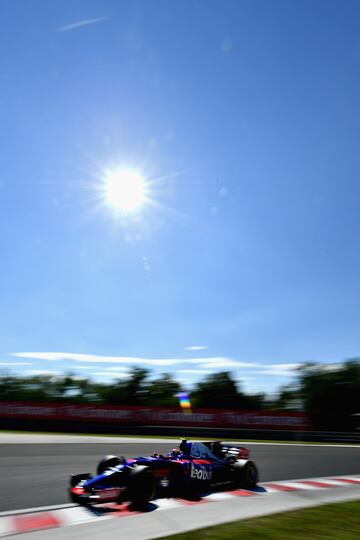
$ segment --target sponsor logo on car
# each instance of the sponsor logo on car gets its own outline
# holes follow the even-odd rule
[[[191,468],[190,477],[194,479],[200,480],[207,481],[211,480],[212,476],[212,470],[202,465],[197,465],[193,463],[191,463]]]

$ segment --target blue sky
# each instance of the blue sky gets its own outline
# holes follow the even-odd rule
[[[13,373],[72,372],[106,381],[117,375],[126,377],[129,366],[144,365],[157,373],[168,371],[188,387],[206,374],[229,368],[247,391],[272,391],[292,379],[293,368],[306,361],[331,363],[360,355],[360,268],[359,242],[360,6],[357,1],[221,0],[131,2],[104,0],[48,1],[3,0],[0,72],[0,252],[0,367]],[[128,167],[142,174],[147,183],[150,202],[126,217],[104,203],[104,172]]]

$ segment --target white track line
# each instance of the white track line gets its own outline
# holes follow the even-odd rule
[[[168,443],[170,446],[179,443],[179,438],[170,438],[152,437],[146,438],[126,436],[122,437],[110,436],[106,437],[99,435],[99,436],[55,434],[9,433],[0,431],[0,440],[1,444],[17,444],[21,442],[21,444],[60,444],[67,443],[71,444],[92,443],[104,444],[109,443],[123,444],[134,443],[138,443],[142,444],[149,443]],[[249,442],[245,439],[239,439],[232,442],[225,438],[224,441],[231,444],[261,445],[272,446],[308,446],[344,448],[356,448],[360,449],[360,440],[358,444],[336,443],[323,443],[289,442],[279,442],[263,441],[259,442],[253,441]]]

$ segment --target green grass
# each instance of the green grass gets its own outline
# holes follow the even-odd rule
[[[161,540],[209,540],[232,540],[236,539],[253,540],[354,540],[360,539],[360,501],[327,505],[258,518],[234,522],[214,527],[207,528],[167,537]]]
[[[55,432],[43,432],[15,430],[0,430],[0,434],[5,433],[43,435],[64,435],[100,437],[109,437],[126,438],[151,439],[167,439],[171,440],[178,439],[182,437],[181,429],[179,429],[179,436],[160,435],[156,434],[152,435],[131,434],[87,433]],[[230,442],[249,443],[260,443],[279,444],[284,443],[288,444],[321,445],[335,445],[342,446],[340,445],[348,446],[349,444],[354,445],[360,445],[360,443],[345,443],[320,442],[296,440],[289,441],[285,440],[274,440],[252,439],[240,439],[235,437],[235,438],[226,438],[221,439],[223,442],[232,441]],[[195,437],[189,436],[188,439],[194,441],[213,440],[220,439],[215,437]],[[185,437],[187,433],[183,433]]]

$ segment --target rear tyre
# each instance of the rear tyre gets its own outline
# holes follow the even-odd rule
[[[111,467],[115,467],[123,462],[123,459],[117,456],[111,455],[107,455],[100,461],[97,467],[97,473],[98,475],[102,474],[106,470]]]
[[[154,476],[149,468],[145,466],[137,466],[129,471],[127,491],[127,499],[136,506],[144,506],[155,496],[156,484]]]
[[[259,476],[257,467],[253,461],[247,461],[243,462],[240,460],[234,463],[234,470],[235,482],[236,486],[247,489],[251,489],[255,488],[259,480]]]

